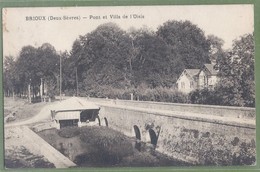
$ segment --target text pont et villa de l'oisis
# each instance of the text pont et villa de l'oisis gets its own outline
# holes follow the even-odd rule
[[[96,20],[119,19],[144,19],[145,17],[144,15],[140,14],[126,14],[120,15],[116,14],[113,14],[109,15],[97,15],[79,16],[81,15],[75,16],[69,16],[65,15],[61,16],[52,16],[54,15],[48,16],[26,16],[25,19],[27,21],[54,21],[71,20],[87,20],[85,19],[92,20]]]

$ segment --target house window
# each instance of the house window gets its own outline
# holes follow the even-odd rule
[[[190,83],[190,88],[194,88],[194,82],[192,80]]]
[[[207,78],[208,77],[204,76],[204,87],[207,87],[208,83],[207,82]]]
[[[185,83],[183,82],[181,82],[181,88],[184,89],[185,87]]]

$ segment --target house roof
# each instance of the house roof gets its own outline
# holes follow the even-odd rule
[[[185,69],[189,76],[190,74],[190,77],[194,77],[196,74],[197,76],[200,70],[198,69]]]
[[[214,69],[214,65],[212,64],[204,64],[205,68],[212,74],[210,75],[217,75],[217,70]]]
[[[201,70],[206,69],[209,71],[210,75],[217,75],[218,71],[214,69],[214,65],[212,64],[204,64],[204,66],[200,69],[184,69],[184,70],[180,76],[177,80],[178,81],[183,74],[183,73],[187,73],[190,78],[195,79],[194,77],[198,75],[199,74]]]
[[[200,70],[201,69],[184,69],[184,70],[177,80],[178,81],[181,77],[182,75],[186,73],[191,79],[196,79],[194,78],[197,74],[198,76],[198,74]]]

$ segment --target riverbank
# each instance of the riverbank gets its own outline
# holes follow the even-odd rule
[[[175,159],[171,158],[159,153],[154,149],[152,145],[144,143],[141,143],[141,146],[139,150],[136,149],[136,139],[128,137],[119,132],[107,127],[97,126],[88,126],[80,128],[76,127],[72,127],[64,128],[60,130],[54,129],[45,130],[38,132],[38,135],[63,154],[70,159],[80,167],[135,167],[168,166],[190,166],[191,164],[179,161]]]

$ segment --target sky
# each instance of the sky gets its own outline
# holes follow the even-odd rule
[[[94,30],[101,24],[109,22],[117,23],[120,27],[126,31],[133,27],[137,29],[145,26],[154,31],[165,22],[169,20],[188,20],[203,30],[206,36],[212,34],[224,40],[224,48],[228,49],[232,48],[232,41],[245,34],[253,33],[254,29],[254,16],[253,5],[187,5],[185,6],[141,6],[91,7],[56,7],[34,8],[7,8],[3,9],[3,52],[4,56],[18,56],[21,49],[24,46],[30,45],[38,47],[47,42],[53,45],[57,51],[70,51],[73,43],[80,35],[84,35]],[[77,18],[77,20],[64,20],[64,16]],[[40,17],[41,19],[45,18],[45,20],[28,20],[30,17],[35,19]],[[120,17],[111,18],[111,15],[116,15]],[[134,16],[140,16],[135,19]],[[60,20],[52,20],[55,18]],[[122,17],[127,15],[127,18]]]

